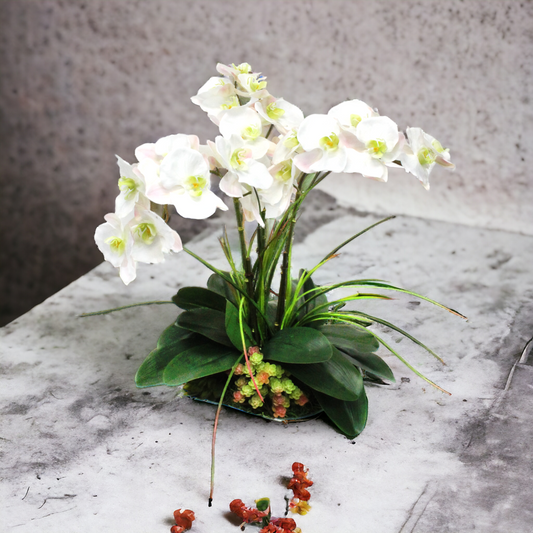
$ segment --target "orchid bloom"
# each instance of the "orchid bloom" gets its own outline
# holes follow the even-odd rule
[[[259,115],[252,107],[239,107],[228,110],[221,119],[219,127],[220,132],[225,139],[229,139],[233,136],[239,137],[244,142],[243,146],[250,149],[254,159],[259,159],[263,157],[271,147],[272,143],[262,136],[263,125]]]
[[[227,210],[227,205],[210,190],[210,172],[209,165],[201,153],[189,148],[178,148],[169,153],[162,161],[159,169],[159,176],[152,178],[152,185],[147,189],[146,196],[152,201],[162,205],[170,204],[174,205],[178,213],[185,218],[198,219],[205,219],[212,215],[217,209]],[[152,173],[157,173],[157,168],[151,168]],[[144,167],[146,171],[150,170]]]
[[[136,278],[136,262],[132,256],[132,252],[134,244],[133,236],[128,225],[133,213],[124,219],[113,213],[105,215],[106,223],[102,224],[96,228],[95,235],[95,241],[97,246],[104,256],[104,259],[120,270],[120,276],[125,285],[127,285]]]
[[[209,117],[214,123],[218,125],[221,117],[227,110],[240,105],[234,84],[227,78],[215,77],[211,77],[199,90],[196,96],[191,97],[191,101],[195,104],[200,106],[203,111],[207,112]]]
[[[407,128],[408,144],[404,146],[403,153],[399,155],[403,167],[406,171],[415,175],[422,183],[425,188],[429,191],[429,175],[436,163],[437,164],[453,171],[455,166],[450,160],[449,150],[443,148],[439,141],[419,128]]]
[[[385,116],[375,116],[360,121],[355,129],[355,136],[359,144],[353,146],[348,152],[347,164],[344,171],[350,173],[354,172],[361,173],[363,176],[386,182],[388,178],[388,166],[399,166],[393,162],[399,158],[405,139],[402,133],[398,131],[397,125],[389,118]]]
[[[302,171],[308,173],[324,171],[340,172],[344,171],[348,158],[346,141],[350,139],[345,134],[336,118],[326,115],[314,114],[305,118],[298,129],[297,138],[305,152],[295,156],[293,160],[295,165]]]
[[[281,134],[285,134],[299,127],[304,119],[303,112],[296,106],[286,101],[282,98],[276,98],[272,96],[267,96],[254,104],[256,109],[266,122],[274,125]]]
[[[335,106],[328,111],[328,115],[337,119],[342,128],[350,133],[355,134],[356,128],[362,120],[376,116],[378,116],[378,113],[365,103],[357,99],[343,102]]]
[[[241,197],[243,192],[239,190],[238,184],[246,184],[250,186],[262,189],[266,189],[271,186],[273,179],[264,164],[256,160],[253,150],[248,146],[246,141],[236,135],[231,135],[229,139],[219,136],[215,139],[215,144],[207,143],[216,151],[220,165],[228,171],[220,183],[220,188],[228,195],[234,197]]]
[[[178,234],[167,225],[161,217],[149,210],[137,206],[135,210],[135,216],[129,223],[134,241],[132,252],[132,256],[134,260],[145,263],[160,263],[165,261],[164,254],[171,252],[178,252],[183,249],[181,240]]]
[[[115,209],[117,216],[124,217],[131,213],[134,209],[137,203],[146,208],[149,208],[150,204],[145,195],[146,191],[146,185],[145,178],[139,169],[137,164],[131,165],[117,155],[117,161],[120,171],[120,178],[118,182],[120,193],[115,202]]]
[[[282,162],[293,158],[296,153],[302,151],[297,135],[297,129],[295,128],[280,136],[277,140],[277,144],[272,156],[272,163],[276,165]]]

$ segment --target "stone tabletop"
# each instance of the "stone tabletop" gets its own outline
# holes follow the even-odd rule
[[[391,330],[380,330],[409,362],[450,393],[450,397],[430,387],[392,356],[382,352],[398,380],[391,386],[367,386],[370,408],[367,428],[355,441],[345,438],[320,419],[287,425],[223,410],[217,439],[216,484],[213,507],[207,507],[214,408],[180,396],[175,388],[137,389],[132,379],[140,363],[154,347],[160,332],[178,316],[174,305],[147,306],[81,319],[78,314],[149,300],[167,300],[183,285],[203,285],[210,273],[186,254],[177,254],[164,264],[141,267],[136,281],[126,288],[108,263],[100,266],[1,330],[0,389],[1,502],[0,527],[1,532],[166,532],[173,523],[172,514],[176,508],[193,508],[197,517],[192,532],[204,533],[240,531],[227,506],[237,497],[249,504],[261,497],[270,496],[275,514],[283,515],[287,491],[282,484],[295,460],[305,463],[313,480],[311,513],[296,520],[304,533],[345,532],[355,533],[530,532],[533,521],[533,358],[524,347],[533,334],[533,237],[401,216],[361,237],[316,274],[318,284],[362,277],[384,279],[428,296],[466,314],[468,322],[412,297],[395,296],[395,301],[364,304],[369,313],[380,313],[433,348],[446,361],[446,366]],[[341,210],[333,221],[326,208],[320,224],[308,225],[294,251],[294,266],[308,268],[335,245],[379,218]],[[197,254],[223,267],[214,226],[188,245]]]

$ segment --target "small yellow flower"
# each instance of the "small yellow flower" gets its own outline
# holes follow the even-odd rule
[[[291,512],[296,513],[300,515],[304,515],[308,513],[310,511],[311,507],[307,501],[298,500],[297,503],[294,503],[294,500],[290,502],[290,508]]]

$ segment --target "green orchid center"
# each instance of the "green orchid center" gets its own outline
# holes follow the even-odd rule
[[[355,114],[351,114],[350,117],[350,123],[352,127],[356,128],[359,123],[360,123],[362,119],[360,115]]]
[[[242,74],[246,74],[250,73],[252,69],[250,64],[246,63],[242,63],[236,66],[233,62],[231,66]]]
[[[120,190],[125,193],[126,199],[130,199],[136,194],[137,190],[137,185],[135,181],[131,178],[127,178],[123,175],[118,181],[118,185]]]
[[[254,125],[250,125],[242,130],[241,135],[243,139],[252,141],[258,138],[259,137],[261,132],[259,127]]]
[[[239,100],[238,100],[237,96],[234,95],[229,97],[225,100],[225,103],[220,106],[222,110],[227,110],[240,106]]]
[[[427,166],[433,164],[435,161],[435,157],[431,151],[426,147],[424,147],[419,150],[417,155],[419,163],[423,166]]]
[[[290,149],[297,147],[299,143],[296,133],[291,133],[283,142],[284,146],[285,146]]]
[[[247,151],[242,148],[235,150],[231,156],[230,161],[231,166],[236,169],[245,170],[247,166],[243,159],[246,157]]]
[[[330,136],[326,136],[322,137],[319,141],[319,146],[324,150],[329,152],[337,150],[339,145],[339,138],[335,133],[331,133]]]
[[[281,167],[276,174],[276,178],[281,181],[286,182],[290,180],[292,176],[292,162],[290,161],[286,161]]]
[[[115,253],[122,255],[124,252],[126,244],[124,240],[118,237],[114,236],[105,240],[105,243],[109,245],[110,249]]]
[[[382,157],[387,150],[386,142],[379,140],[372,140],[367,143],[367,149],[372,157],[378,159]]]
[[[263,89],[267,87],[267,82],[265,81],[260,81],[255,77],[252,78],[251,77],[248,84],[251,91],[251,92],[255,92]]]
[[[145,222],[140,224],[135,227],[134,231],[143,242],[148,245],[152,244],[154,240],[157,235],[157,231],[155,225],[150,223]]]
[[[268,117],[272,120],[278,120],[285,114],[285,110],[278,108],[276,102],[273,102],[267,106],[266,110]]]
[[[203,192],[207,185],[207,180],[201,176],[189,176],[184,182],[184,187],[191,197],[197,197],[201,196]]]
[[[432,142],[432,145],[437,152],[439,153],[443,153],[448,151],[447,149],[443,148],[441,144],[438,140],[434,139]]]

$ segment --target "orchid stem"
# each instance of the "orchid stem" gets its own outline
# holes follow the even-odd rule
[[[214,423],[212,438],[211,465],[211,471],[210,492],[208,502],[208,506],[211,507],[213,499],[214,491],[215,463],[215,453],[216,435],[220,413],[224,398],[228,387],[235,370],[238,365],[242,359],[242,354],[237,360],[233,366],[227,379],[219,401]]]

